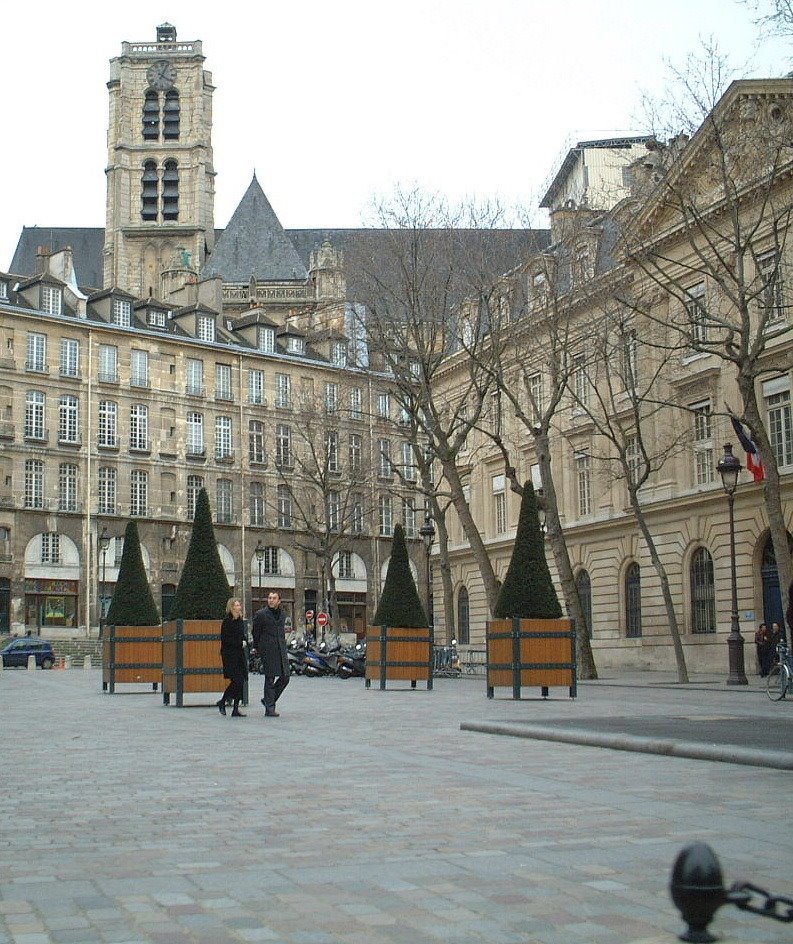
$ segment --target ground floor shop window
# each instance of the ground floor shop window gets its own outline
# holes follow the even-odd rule
[[[73,627],[77,626],[78,592],[78,581],[67,581],[36,579],[25,579],[25,621],[28,628],[65,627]]]

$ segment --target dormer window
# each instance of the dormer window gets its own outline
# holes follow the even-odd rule
[[[257,347],[259,351],[266,353],[273,353],[275,349],[275,333],[273,328],[259,326],[257,332]]]
[[[198,339],[204,341],[214,342],[216,338],[215,331],[216,326],[214,318],[207,316],[197,316],[196,334]]]
[[[165,311],[158,309],[150,308],[148,311],[147,321],[150,326],[160,328],[166,328],[166,315]]]
[[[331,360],[333,365],[339,367],[345,367],[347,364],[347,347],[345,341],[334,341],[331,346]]]
[[[131,313],[132,307],[130,301],[126,299],[114,298],[112,304],[112,323],[118,326],[129,327],[131,323]]]
[[[41,285],[41,311],[48,314],[60,315],[62,312],[63,293],[60,287],[49,285]]]
[[[294,354],[303,354],[305,350],[305,344],[303,338],[291,336],[287,338],[287,352]]]
[[[8,284],[5,282],[0,280],[0,300],[8,300]]]

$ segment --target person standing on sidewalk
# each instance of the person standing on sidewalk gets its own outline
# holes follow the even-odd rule
[[[285,636],[285,616],[278,591],[269,592],[267,606],[257,611],[253,619],[252,633],[254,646],[258,651],[262,661],[264,673],[264,692],[261,700],[267,717],[279,717],[275,704],[289,682],[290,673]]]
[[[766,677],[770,668],[768,650],[769,650],[768,631],[766,623],[761,622],[755,634],[755,639],[758,667],[760,677]]]
[[[224,678],[230,680],[227,688],[216,704],[221,714],[226,715],[226,703],[233,701],[232,717],[245,717],[238,707],[244,696],[244,684],[247,673],[247,663],[244,646],[246,634],[242,611],[242,605],[240,599],[232,598],[227,603],[225,616],[221,626],[221,654]]]

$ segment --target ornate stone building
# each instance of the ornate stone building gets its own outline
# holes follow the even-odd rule
[[[174,27],[163,23],[154,42],[125,43],[110,72],[106,228],[24,227],[9,271],[0,273],[0,631],[71,635],[97,630],[100,598],[112,595],[126,520],[137,518],[149,579],[164,614],[179,578],[197,492],[205,486],[214,505],[217,536],[229,582],[251,610],[270,586],[279,586],[296,625],[335,594],[337,627],[361,633],[381,587],[394,523],[402,520],[413,539],[422,510],[413,489],[414,474],[386,376],[370,363],[359,307],[349,295],[344,246],[360,236],[377,248],[378,230],[284,230],[255,176],[224,231],[214,231],[214,170],[211,146],[213,85],[198,41],[178,41]],[[522,259],[518,240],[504,247],[504,270]],[[109,549],[101,554],[97,541],[104,532],[112,538]]]

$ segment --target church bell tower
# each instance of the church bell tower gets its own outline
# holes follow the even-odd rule
[[[214,243],[214,168],[211,142],[213,89],[211,73],[204,69],[201,41],[177,41],[175,26],[165,23],[157,27],[156,42],[122,42],[122,54],[110,61],[106,221],[103,266],[104,287],[117,286],[137,296],[163,298],[163,272],[181,268],[197,274]]]

